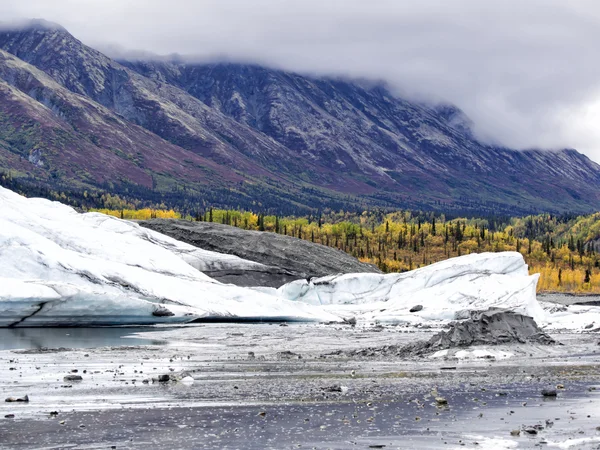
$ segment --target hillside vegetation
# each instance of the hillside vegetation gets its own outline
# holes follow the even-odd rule
[[[401,272],[414,269],[446,259],[471,253],[509,251],[517,251],[523,254],[532,273],[540,273],[539,292],[600,293],[600,213],[585,216],[565,215],[560,216],[545,214],[520,218],[498,217],[486,219],[448,218],[440,214],[404,211],[389,213],[378,211],[361,213],[329,212],[307,217],[281,217],[234,210],[211,209],[193,216],[182,216],[173,210],[133,209],[103,209],[98,211],[127,219],[176,218],[222,223],[242,228],[279,233],[340,249],[363,261],[375,264],[384,272]]]

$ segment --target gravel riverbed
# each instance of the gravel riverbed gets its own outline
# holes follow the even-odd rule
[[[598,333],[552,334],[561,345],[516,344],[486,347],[486,352],[453,352],[438,358],[347,357],[347,351],[427,339],[438,330],[390,326],[353,327],[348,325],[237,323],[211,323],[189,326],[124,329],[120,345],[89,347],[39,348],[44,336],[38,336],[34,348],[0,350],[0,395],[17,399],[27,395],[29,401],[0,403],[0,448],[327,448],[553,448],[600,448],[600,350]],[[542,390],[555,391],[557,396],[542,396]]]

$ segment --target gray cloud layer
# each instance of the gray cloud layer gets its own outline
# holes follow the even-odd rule
[[[257,62],[299,72],[385,79],[401,95],[425,100],[446,101],[458,105],[474,120],[477,134],[487,140],[518,148],[537,147],[550,148],[575,147],[600,162],[600,3],[593,0],[207,0],[4,0],[0,5],[0,17],[11,19],[36,17],[58,22],[86,43],[107,48],[139,49],[162,54],[176,53],[193,56],[199,60],[220,57],[235,60]]]

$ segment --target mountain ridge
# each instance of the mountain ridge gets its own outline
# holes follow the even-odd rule
[[[347,80],[310,77],[259,66],[230,63],[194,64],[183,62],[113,60],[80,42],[59,25],[33,22],[32,26],[0,30],[0,48],[49,77],[59,86],[106,109],[128,129],[152,134],[153,147],[129,151],[141,155],[134,167],[119,161],[123,180],[160,193],[185,188],[192,198],[205,198],[215,186],[227,190],[232,206],[252,204],[254,196],[269,198],[267,207],[308,208],[349,205],[448,210],[457,209],[477,211],[591,211],[600,208],[600,166],[574,150],[514,150],[482,144],[471,135],[468,119],[453,105],[424,106],[395,97],[382,85],[365,86]],[[160,174],[160,167],[146,162],[155,159],[154,151],[177,163],[183,172]],[[0,70],[0,80],[37,101],[9,69]],[[20,163],[22,170],[50,170],[39,165],[45,152],[31,148],[26,158],[37,162],[36,169]],[[15,151],[0,153],[0,164],[11,167]],[[103,123],[107,133],[118,134],[111,123]],[[108,180],[112,177],[97,168],[99,178]],[[192,175],[195,171],[209,173],[203,177]],[[33,70],[20,68],[23,73]]]

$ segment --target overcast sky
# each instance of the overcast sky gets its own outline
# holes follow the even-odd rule
[[[300,72],[374,78],[387,81],[401,95],[422,99],[451,102],[463,109],[474,122],[476,133],[482,138],[518,148],[540,147],[551,148],[574,147],[600,163],[600,1],[593,0],[142,0],[0,0],[0,16],[4,19],[42,18],[60,23],[81,40],[96,47],[141,50],[162,54],[177,53],[203,59],[215,57],[261,63]]]

